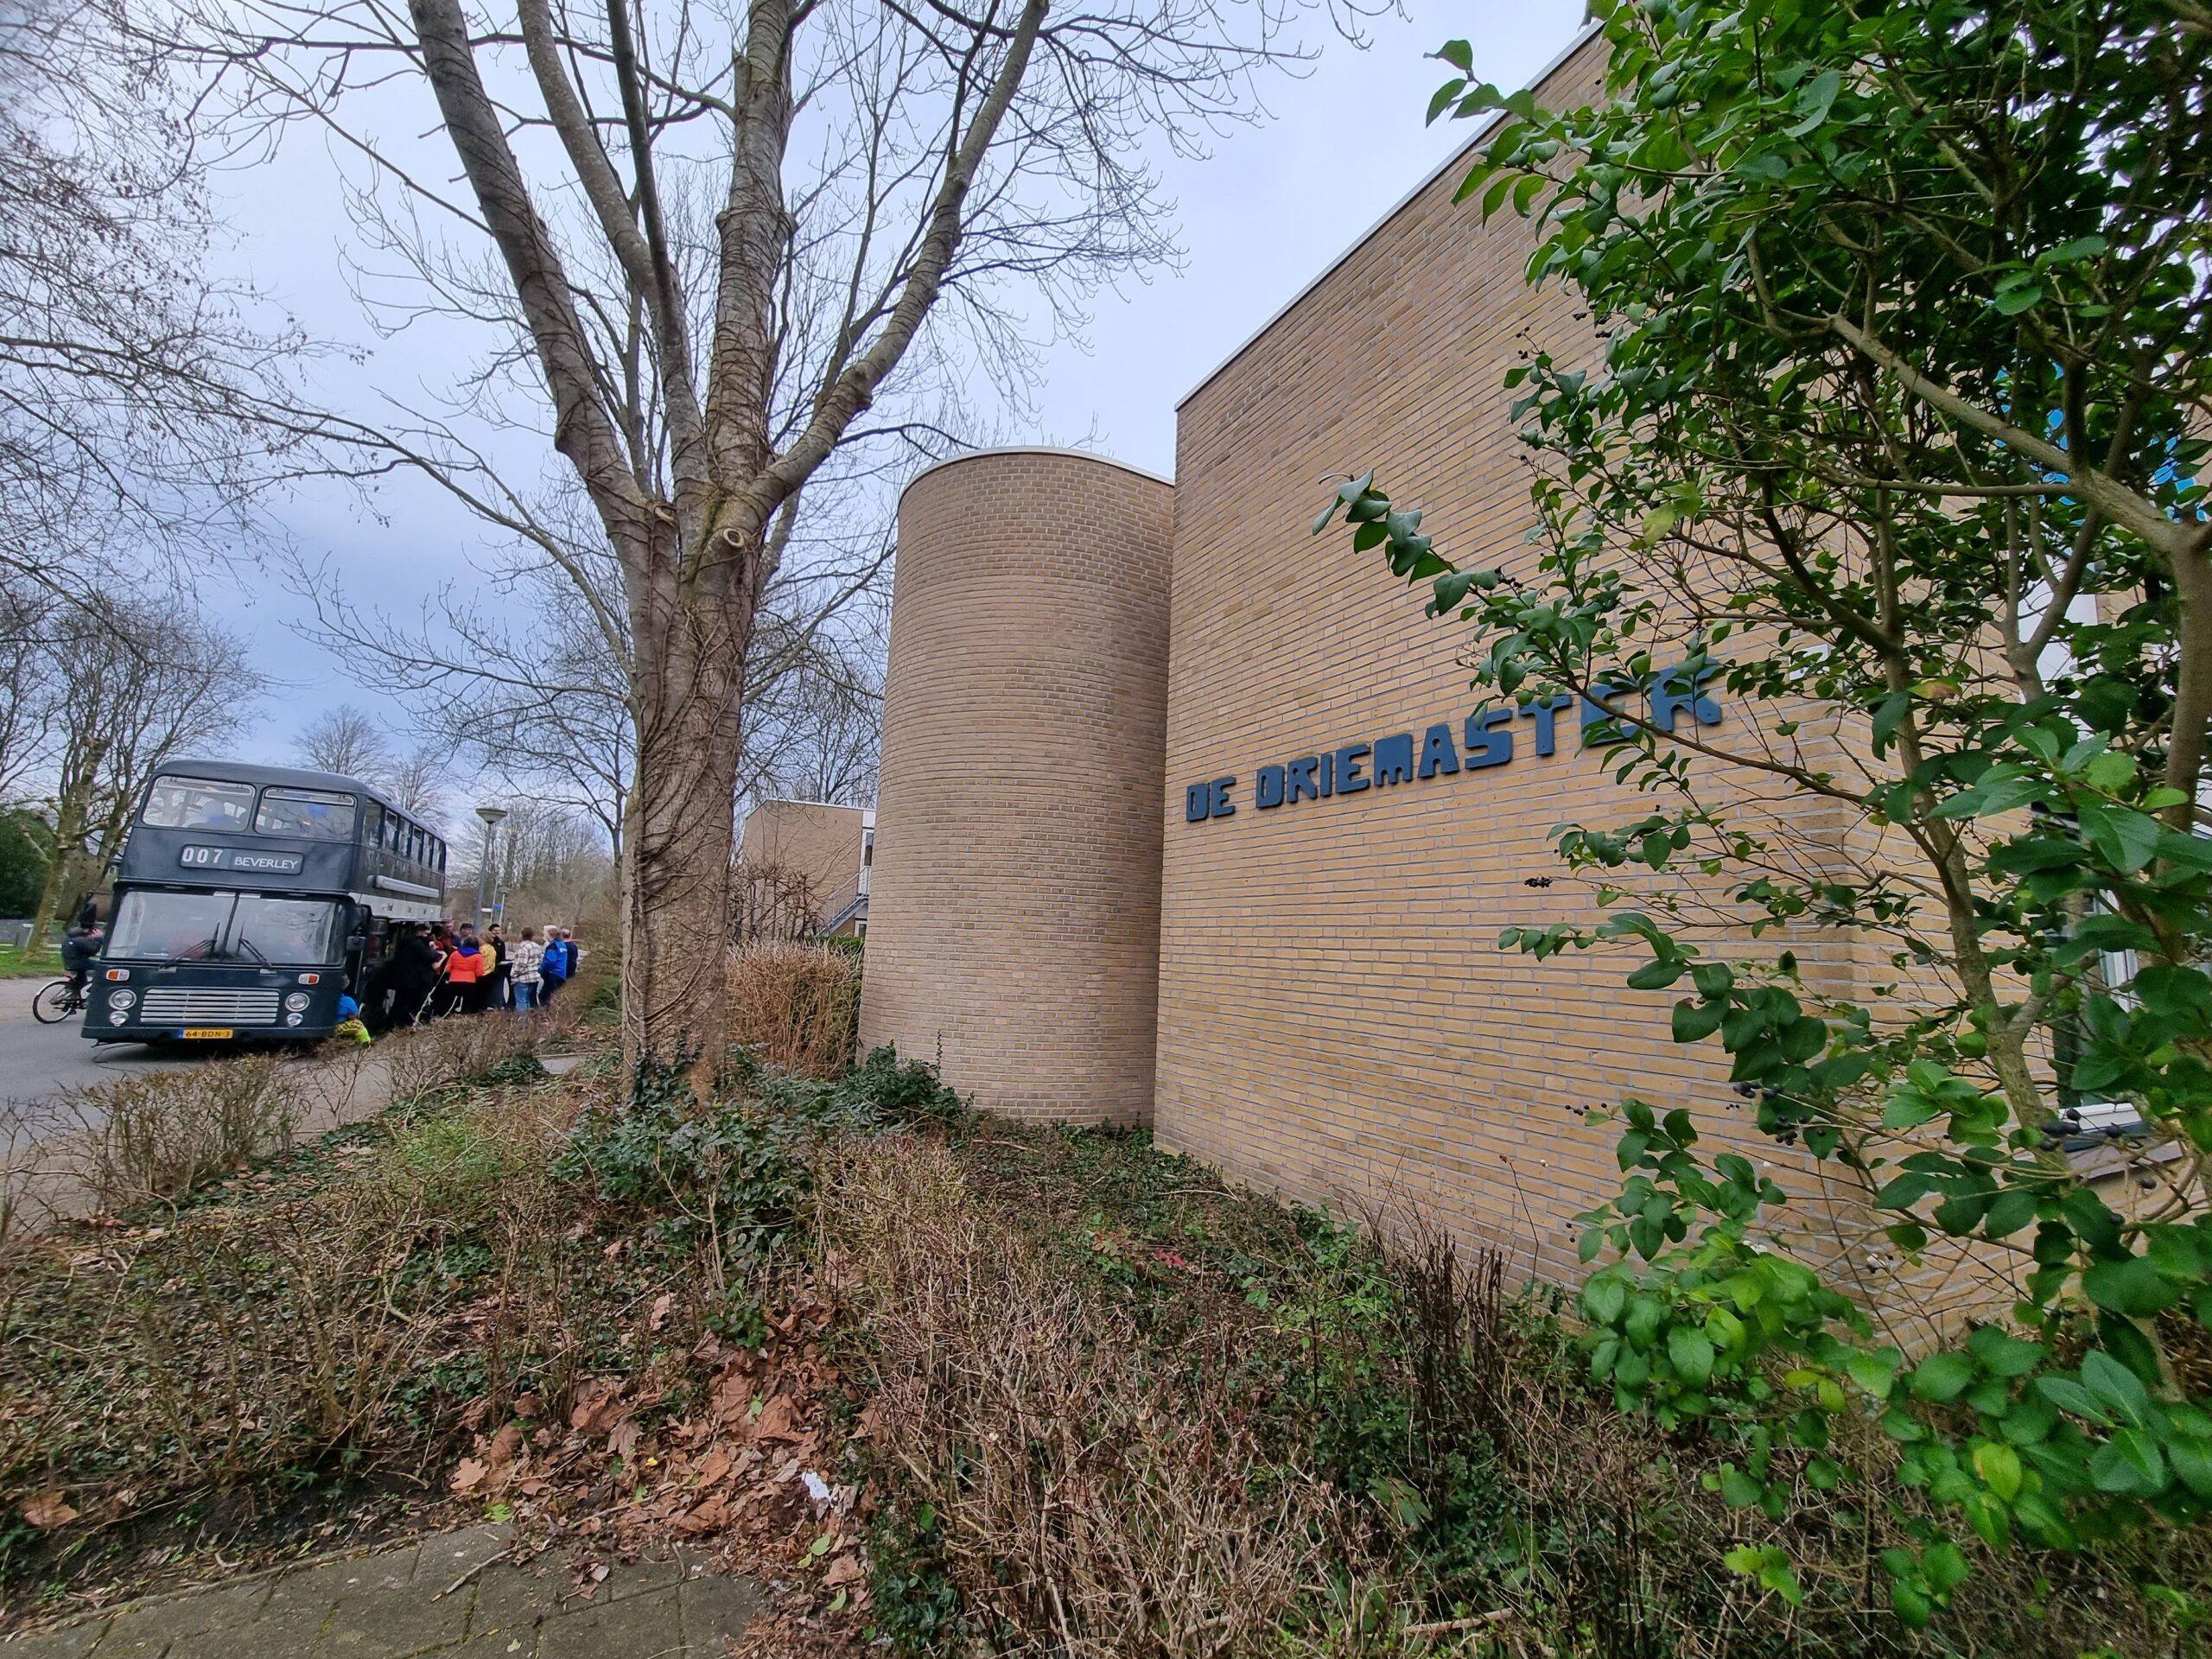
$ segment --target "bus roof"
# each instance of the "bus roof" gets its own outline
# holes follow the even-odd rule
[[[348,776],[315,770],[227,760],[189,758],[163,761],[156,772],[155,778],[183,777],[335,792],[353,792],[366,796],[405,817],[411,817],[373,785]]]

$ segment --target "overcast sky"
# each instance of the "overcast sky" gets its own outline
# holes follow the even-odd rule
[[[1413,0],[1410,19],[1378,22],[1364,52],[1331,38],[1309,75],[1274,80],[1265,94],[1273,118],[1218,139],[1205,159],[1161,162],[1184,254],[1177,268],[1096,296],[1085,336],[1050,347],[1027,439],[1081,443],[1165,474],[1173,469],[1174,405],[1466,138],[1465,124],[1422,125],[1427,98],[1448,71],[1424,55],[1453,35],[1471,40],[1478,73],[1508,88],[1525,84],[1567,45],[1580,22],[1583,0],[1478,0],[1448,6]],[[349,349],[315,370],[322,397],[372,419],[388,411],[384,396],[421,401],[482,344],[449,325],[421,326],[381,339],[358,304],[347,272],[365,259],[328,150],[303,133],[266,164],[229,175],[227,195],[238,239],[229,260],[318,337]],[[346,593],[406,617],[443,583],[473,588],[492,543],[467,515],[417,481],[388,482],[365,504],[339,488],[309,491],[277,505],[283,536],[310,558],[328,555]],[[250,580],[210,600],[252,644],[283,690],[250,748],[281,759],[302,723],[334,702],[380,703],[292,632],[305,607],[275,582]]]

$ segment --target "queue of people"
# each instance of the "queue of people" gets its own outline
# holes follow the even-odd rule
[[[549,925],[542,940],[535,927],[524,927],[511,944],[497,923],[480,932],[472,923],[403,924],[388,957],[368,976],[361,1016],[368,1032],[379,1033],[450,1015],[507,1011],[526,1020],[534,1010],[549,1006],[575,972],[582,956],[569,930]]]

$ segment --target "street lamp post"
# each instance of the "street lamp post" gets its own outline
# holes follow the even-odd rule
[[[478,807],[475,811],[485,825],[484,842],[476,889],[474,920],[480,927],[483,926],[486,905],[486,885],[492,866],[496,826],[507,814],[506,809],[486,805]]]

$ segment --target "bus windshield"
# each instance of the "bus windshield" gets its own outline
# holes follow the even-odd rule
[[[164,961],[179,957],[204,958],[216,954],[236,895],[230,893],[178,893],[133,891],[125,893],[118,905],[106,955],[115,957]]]
[[[149,793],[140,821],[149,827],[171,829],[200,829],[240,833],[246,831],[254,813],[254,789],[248,784],[180,777],[157,779]]]
[[[356,802],[353,795],[272,786],[264,791],[255,827],[262,834],[339,841],[352,841],[354,832]]]
[[[331,900],[240,895],[234,919],[232,954],[278,966],[319,965],[336,960],[336,905]]]
[[[337,961],[338,906],[330,899],[280,898],[221,892],[182,893],[132,889],[121,899],[106,954],[109,957],[164,962],[181,958],[284,967],[327,965]]]

